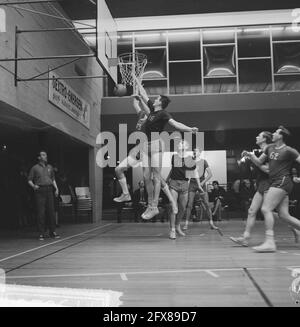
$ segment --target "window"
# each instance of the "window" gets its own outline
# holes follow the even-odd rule
[[[181,62],[179,63],[170,63],[169,69],[170,79],[170,94],[192,94],[192,93],[196,94],[202,92],[201,81],[201,62]]]
[[[169,51],[169,61],[186,60],[200,60],[201,57],[200,52],[200,30],[181,30],[179,31],[169,31],[168,35]]]

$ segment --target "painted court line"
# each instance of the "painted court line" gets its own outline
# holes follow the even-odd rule
[[[133,275],[156,274],[171,274],[192,273],[203,272],[208,273],[209,270],[211,273],[223,271],[243,271],[243,268],[215,268],[211,269],[201,269],[179,270],[171,270],[149,271],[135,271],[123,273],[122,274],[126,274],[126,279],[128,275]],[[27,279],[36,278],[61,278],[66,277],[64,278],[75,277],[86,277],[109,276],[120,276],[121,274],[120,272],[105,272],[101,273],[96,273],[76,274],[72,274],[40,275],[6,276],[6,279]],[[263,267],[261,268],[257,267],[247,269],[251,270],[271,270],[275,268]],[[289,267],[283,267],[288,268]]]
[[[206,270],[206,274],[207,273],[212,276],[216,278],[219,278],[219,275],[210,270]]]
[[[279,253],[285,254],[289,253],[286,251],[279,251]]]
[[[125,273],[120,273],[120,276],[123,281],[128,281],[128,279]]]
[[[107,225],[100,226],[96,228],[88,230],[84,232],[77,234],[64,238],[58,240],[38,247],[33,248],[23,252],[1,259],[0,258],[0,262],[2,262],[19,256],[35,251],[51,245],[53,245],[64,241],[70,239],[89,233],[89,232],[97,230],[108,226],[110,226],[113,224],[105,224]]]

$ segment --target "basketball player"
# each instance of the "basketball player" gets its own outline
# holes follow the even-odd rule
[[[128,190],[126,177],[124,173],[128,168],[135,166],[138,162],[139,158],[137,157],[138,153],[134,147],[129,153],[128,157],[127,157],[115,168],[115,172],[122,190],[122,194],[119,197],[112,199],[116,202],[123,202],[130,201],[131,197]],[[147,118],[147,109],[144,105],[142,110],[140,106],[140,100],[139,96],[134,95],[133,98],[133,106],[138,116],[138,121],[136,125],[136,131],[142,131],[145,122]]]
[[[300,222],[297,218],[293,217],[289,214],[289,195],[292,191],[293,185],[290,173],[292,164],[296,161],[296,162],[300,163],[300,155],[298,151],[286,145],[286,142],[291,133],[283,126],[279,126],[277,130],[273,134],[273,144],[268,145],[264,150],[263,154],[258,159],[252,152],[245,152],[244,154],[250,158],[252,162],[259,166],[263,164],[267,159],[269,163],[269,177],[270,187],[263,200],[262,209],[265,219],[266,232],[265,237],[265,242],[259,246],[252,248],[257,252],[276,252],[276,245],[274,239],[274,229],[273,231],[274,222],[273,211],[277,209],[279,217],[287,222],[293,229],[295,235],[299,237],[300,233]]]
[[[182,132],[189,132],[196,133],[199,129],[195,127],[189,127],[173,119],[171,115],[166,110],[170,100],[166,95],[161,95],[156,98],[154,102],[150,100],[144,88],[138,80],[136,79],[138,89],[142,99],[148,106],[150,110],[150,113],[144,125],[146,135],[148,139],[148,143],[145,146],[143,153],[144,176],[148,197],[148,206],[142,217],[143,219],[148,220],[152,218],[159,213],[158,207],[158,202],[161,185],[161,164],[163,147],[161,138],[152,138],[152,133],[155,132],[159,135],[163,130],[167,123],[168,123],[176,129]]]
[[[267,163],[260,165],[259,167],[255,166],[255,172],[256,178],[257,190],[252,200],[248,213],[245,230],[241,237],[229,237],[232,241],[239,245],[247,247],[249,243],[250,235],[252,229],[254,225],[256,220],[256,216],[259,210],[261,209],[264,197],[269,188],[269,167]],[[267,131],[262,131],[264,132],[259,133],[256,139],[256,143],[260,148],[263,152],[268,145],[272,143],[272,133]]]
[[[187,152],[189,145],[187,141],[181,140],[178,146],[178,153],[173,154],[171,161],[172,168],[168,178],[170,190],[172,195],[176,202],[178,201],[178,213],[176,216],[173,211],[170,216],[170,239],[176,239],[176,231],[180,236],[185,236],[185,233],[181,229],[181,221],[185,212],[188,200],[189,179],[186,175],[187,170],[191,170],[196,171],[196,163],[195,159],[187,154]],[[197,186],[203,193],[203,189],[201,188],[199,175],[196,174],[198,182]]]
[[[217,229],[213,222],[211,208],[210,210],[208,194],[206,187],[206,183],[211,179],[212,173],[206,160],[201,157],[201,152],[197,147],[193,151],[196,162],[196,168],[197,172],[200,177],[200,185],[202,188],[202,192],[200,189],[200,199],[207,214],[209,218],[209,222],[212,229]],[[199,188],[196,180],[194,171],[187,171],[187,177],[191,177],[189,186],[188,195],[188,203],[186,211],[185,224],[183,227],[183,231],[188,229],[188,224],[193,206],[196,192]]]
[[[122,189],[122,194],[118,197],[113,199],[116,202],[126,202],[132,200],[128,190],[126,177],[124,173],[129,168],[134,166],[138,163],[140,159],[139,155],[138,148],[133,148],[130,152],[127,158],[124,159],[115,169],[116,175]],[[139,119],[136,125],[136,131],[143,131],[143,126],[147,118],[150,113],[149,107],[142,101],[140,101],[140,97],[137,95],[133,95],[133,105]],[[172,207],[172,211],[176,214],[178,211],[177,205],[171,194],[168,185],[161,177],[162,189],[168,198],[170,202]],[[142,105],[142,108],[139,106]]]

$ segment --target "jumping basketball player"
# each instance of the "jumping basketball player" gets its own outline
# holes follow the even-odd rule
[[[129,168],[134,166],[138,163],[139,159],[138,154],[135,147],[130,151],[128,156],[115,168],[115,172],[122,190],[122,194],[119,197],[112,199],[116,202],[123,202],[130,201],[131,197],[128,190],[126,177],[124,173]],[[133,106],[138,116],[138,121],[136,125],[136,131],[142,131],[145,122],[147,118],[148,112],[147,114],[147,109],[144,105],[142,110],[140,106],[140,100],[139,96],[133,96]]]
[[[159,213],[158,207],[158,202],[161,185],[161,165],[163,146],[161,138],[152,138],[154,132],[159,135],[163,131],[166,124],[168,123],[176,129],[182,132],[189,132],[196,133],[199,129],[196,127],[189,127],[173,119],[171,115],[165,110],[170,102],[170,100],[166,95],[161,95],[156,98],[154,102],[150,100],[144,88],[138,80],[136,80],[138,89],[143,101],[147,104],[150,109],[150,113],[144,125],[146,134],[148,141],[143,152],[144,177],[148,196],[148,206],[145,212],[143,213],[142,218],[148,220],[152,218]],[[153,174],[153,181],[152,177]]]
[[[261,166],[267,159],[269,163],[269,175],[270,187],[264,198],[262,206],[262,211],[265,217],[266,235],[265,241],[262,245],[252,248],[257,252],[276,252],[276,245],[274,239],[274,229],[273,231],[274,221],[273,212],[277,207],[278,214],[280,218],[286,221],[289,225],[293,227],[294,232],[299,238],[300,232],[300,221],[289,214],[289,195],[293,187],[291,176],[291,167],[294,161],[300,163],[300,155],[298,151],[286,145],[286,143],[290,133],[284,126],[280,126],[273,134],[273,140],[274,144],[271,144],[266,147],[263,154],[258,159],[253,153],[249,152],[244,153],[257,165]]]
[[[113,199],[116,202],[126,202],[132,200],[128,190],[126,177],[124,172],[131,167],[133,167],[138,163],[140,159],[139,152],[139,148],[135,146],[130,152],[127,158],[124,159],[115,169],[116,175],[122,189],[122,194],[118,197]],[[140,97],[137,95],[133,95],[133,105],[138,116],[138,121],[136,125],[136,131],[143,131],[143,126],[147,118],[150,113],[149,107],[142,101],[140,101]],[[168,186],[166,182],[161,178],[162,189],[168,198],[170,202],[172,207],[172,211],[176,214],[178,212],[178,208],[176,203],[171,194]]]

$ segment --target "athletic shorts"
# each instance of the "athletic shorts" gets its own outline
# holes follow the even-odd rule
[[[258,183],[257,192],[258,192],[262,195],[267,192],[270,186],[270,182],[267,180],[263,180]]]
[[[278,188],[282,189],[288,194],[290,194],[292,191],[293,187],[293,183],[290,177],[288,176],[283,176],[283,177],[275,179],[272,179],[270,182],[270,187]]]
[[[186,180],[173,180],[171,179],[169,183],[169,187],[176,191],[177,193],[181,193],[183,194],[188,193],[189,187],[189,182]]]
[[[143,152],[147,154],[148,155],[154,154],[155,153],[159,153],[164,151],[164,144],[162,140],[161,139],[157,139],[149,142],[144,143]]]
[[[187,191],[192,192],[197,192],[195,191],[199,190],[199,188],[197,182],[198,181],[196,181],[192,179],[191,178],[189,185],[189,190]],[[204,191],[206,191],[206,187],[205,185],[202,187]]]
[[[162,140],[158,139],[150,142],[145,142],[143,145],[143,150],[141,154],[141,159],[143,168],[144,167],[148,167],[150,164],[150,167],[159,167],[161,168],[162,163],[161,158],[161,154],[160,156],[156,156],[154,157],[155,154],[158,154],[163,153],[164,149],[164,144]]]

